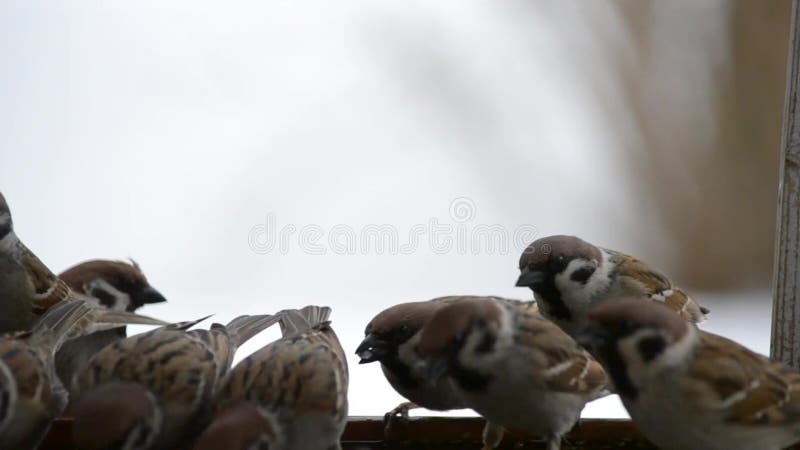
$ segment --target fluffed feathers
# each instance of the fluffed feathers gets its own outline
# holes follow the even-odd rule
[[[684,320],[694,323],[702,322],[709,311],[700,306],[684,291],[675,285],[667,276],[637,259],[619,252],[595,246],[577,237],[556,235],[538,239],[528,246],[521,256],[519,262],[520,275],[515,285],[531,289],[543,315],[553,321],[569,334],[574,336],[576,328],[583,322],[588,311],[594,306],[605,301],[622,297],[633,297],[662,303],[680,315]]]
[[[159,412],[163,417],[160,429],[152,429],[158,435],[149,437],[154,443],[148,448],[171,449],[187,445],[207,419],[208,409],[216,386],[219,371],[214,353],[206,343],[184,331],[199,321],[191,321],[171,325],[120,340],[101,350],[91,359],[87,368],[73,380],[71,392],[76,402],[83,402],[85,396],[97,388],[109,383],[134,383],[140,385],[156,399]],[[130,410],[134,405],[118,402],[115,410],[106,413],[121,415],[132,414]],[[129,440],[130,435],[109,435],[103,445]]]
[[[420,340],[421,330],[439,309],[455,302],[469,298],[482,298],[475,296],[445,296],[426,301],[404,303],[392,306],[376,315],[366,326],[364,339],[355,351],[361,359],[360,364],[380,362],[383,373],[390,385],[401,395],[413,404],[403,404],[391,411],[390,416],[397,412],[407,414],[407,410],[415,406],[436,410],[462,409],[467,407],[448,377],[441,378],[435,383],[430,383],[415,369],[423,363],[414,349]],[[497,297],[485,297],[511,302],[516,301]]]
[[[67,394],[62,384],[55,374],[54,363],[54,355],[72,329],[80,326],[80,322],[93,311],[84,302],[61,302],[48,310],[32,331],[9,334],[0,337],[0,448],[27,449],[35,448],[49,429],[51,421],[62,412],[67,402]]]
[[[579,339],[593,350],[606,368],[627,410],[643,434],[660,447],[681,449],[700,448],[711,450],[778,450],[800,441],[800,373],[749,350],[733,341],[698,329],[681,320],[665,306],[631,299],[623,299],[598,306],[589,313],[589,322],[580,330]]]
[[[10,210],[4,197],[0,193],[0,333],[18,331],[30,330],[41,315],[54,305],[62,301],[79,300],[94,302],[91,298],[72,291],[66,283],[55,275],[17,236],[14,229]],[[115,322],[110,318],[99,319],[106,323],[136,323],[130,321],[133,316],[129,315],[125,322]],[[97,329],[112,328],[106,325]]]
[[[223,379],[227,374],[233,361],[236,350],[243,344],[262,331],[279,321],[279,316],[265,315],[243,315],[234,319],[226,325],[216,323],[212,324],[209,330],[192,330],[187,333],[200,340],[209,347],[214,355],[218,372],[216,387],[220,386]]]
[[[154,394],[138,383],[110,382],[93,389],[70,407],[70,414],[74,419],[72,434],[76,448],[83,450],[148,450],[160,434],[163,423],[163,415]],[[122,403],[124,408],[118,407]]]
[[[213,423],[202,434],[193,450],[215,450],[224,449],[229,450],[274,449],[284,449],[284,440],[274,414],[251,403],[243,402],[221,412]]]
[[[28,330],[32,327],[34,320],[54,304],[70,297],[70,291],[67,285],[59,279],[20,241],[14,230],[12,216],[6,199],[0,193],[0,332]]]
[[[247,357],[232,370],[216,398],[216,420],[223,420],[223,412],[244,403],[269,411],[275,416],[280,435],[286,440],[284,450],[323,450],[339,448],[339,438],[346,424],[348,372],[345,358],[337,337],[330,326],[329,320],[330,308],[311,306],[298,310],[287,310],[277,313],[284,336]]]
[[[600,365],[583,349],[559,328],[532,309],[522,305],[482,298],[466,298],[439,309],[424,327],[417,350],[425,363],[422,368],[433,381],[445,375],[452,378],[466,404],[488,420],[483,439],[486,448],[494,448],[502,437],[502,428],[515,428],[543,435],[548,442],[548,449],[559,449],[561,438],[576,422],[585,403],[603,394],[607,381]]]

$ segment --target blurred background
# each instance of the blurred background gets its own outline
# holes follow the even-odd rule
[[[182,2],[14,1],[0,2],[0,187],[12,209],[18,235],[56,272],[88,258],[134,258],[170,302],[141,311],[172,321],[214,313],[221,323],[239,314],[265,312],[312,303],[332,305],[334,324],[351,359],[351,415],[380,415],[401,401],[384,380],[377,365],[358,366],[354,351],[369,320],[388,305],[450,294],[493,294],[528,299],[531,291],[514,288],[520,249],[537,236],[572,233],[599,245],[631,253],[664,270],[713,311],[705,329],[725,334],[765,354],[769,351],[770,291],[781,123],[791,1],[697,1],[375,2]],[[585,417],[619,417],[625,414],[615,398],[587,406]],[[272,329],[241,350],[239,358],[278,335]],[[444,242],[430,238],[440,226]]]

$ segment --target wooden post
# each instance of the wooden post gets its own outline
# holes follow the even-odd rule
[[[774,301],[772,327],[771,356],[795,368],[800,368],[800,228],[800,31],[798,27],[800,23],[798,0],[793,0],[788,62],[780,164],[780,175],[773,287]]]

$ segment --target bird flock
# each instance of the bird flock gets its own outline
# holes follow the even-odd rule
[[[532,242],[520,257],[517,286],[531,288],[534,299],[526,301],[489,296],[450,296],[396,305],[378,313],[366,326],[364,339],[355,351],[362,364],[378,362],[388,383],[408,401],[388,412],[389,427],[418,406],[434,410],[471,408],[485,419],[483,450],[498,448],[508,428],[542,436],[548,450],[557,450],[588,402],[617,393],[641,433],[660,448],[671,450],[780,450],[800,441],[800,373],[697,326],[710,313],[665,275],[631,256],[591,244],[573,236],[550,236]],[[345,354],[331,325],[331,308],[313,305],[266,314],[242,315],[225,324],[200,325],[207,317],[173,324],[135,312],[142,306],[166,301],[134,262],[97,260],[84,262],[55,276],[16,235],[8,203],[0,193],[0,449],[36,449],[58,416],[73,417],[72,440],[79,450],[263,449],[276,450],[337,450],[347,421],[348,369]],[[277,323],[282,336],[233,365],[236,348]],[[127,337],[126,324],[150,325],[152,330]]]

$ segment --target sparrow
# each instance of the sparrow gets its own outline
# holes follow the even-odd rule
[[[122,448],[131,449],[165,449],[184,448],[189,445],[210,418],[210,404],[228,370],[236,348],[264,329],[275,323],[277,319],[267,315],[237,317],[227,325],[213,324],[210,330],[186,330],[204,319],[175,324],[116,341],[94,355],[84,370],[72,379],[71,392],[75,401],[70,407],[75,419],[74,441],[78,449],[93,450]],[[106,416],[110,421],[119,420],[116,426],[94,427],[97,415]],[[125,401],[108,402],[107,398],[119,398]],[[129,384],[139,385],[133,390]]]
[[[141,384],[126,382],[113,382],[104,384],[90,391],[78,402],[70,405],[69,414],[80,419],[73,422],[72,432],[76,448],[83,449],[122,449],[126,450],[147,449],[153,445],[163,426],[163,415],[155,395]],[[112,442],[108,440],[108,436],[118,436],[117,440]],[[125,404],[124,408],[117,407],[121,403]]]
[[[424,376],[416,370],[422,363],[415,350],[421,336],[421,330],[436,312],[443,307],[463,299],[481,297],[469,296],[445,296],[426,301],[404,303],[392,306],[376,315],[366,326],[364,339],[355,352],[360,358],[359,365],[379,361],[384,376],[397,393],[406,398],[410,402],[402,403],[386,415],[390,419],[398,415],[408,417],[408,410],[420,407],[440,411],[467,408],[451,379],[443,377],[434,384],[428,383]],[[496,297],[491,298],[511,302],[517,301]]]
[[[520,275],[516,283],[517,287],[529,287],[533,292],[542,314],[554,322],[573,337],[577,326],[585,319],[588,310],[593,306],[606,300],[622,297],[634,297],[660,302],[676,312],[685,320],[694,323],[701,323],[710,310],[700,306],[685,292],[674,284],[668,277],[639,260],[619,252],[595,246],[577,237],[558,235],[538,239],[528,246],[521,256],[519,263]]]
[[[68,400],[66,390],[55,374],[54,361],[55,352],[69,336],[79,335],[88,329],[86,325],[91,321],[96,310],[84,302],[73,301],[60,303],[49,309],[31,331],[10,333],[0,336],[0,448],[17,449],[35,449],[46,434],[53,419],[63,412]]]
[[[597,305],[588,314],[588,319],[578,332],[578,339],[593,351],[607,371],[629,414],[641,432],[656,445],[667,450],[780,450],[800,441],[800,373],[749,350],[738,343],[717,335],[702,331],[684,321],[664,305],[627,298]]]
[[[113,311],[134,312],[145,304],[165,302],[166,298],[158,291],[151,286],[136,261],[128,262],[104,260],[92,260],[81,263],[62,272],[58,277],[65,282],[72,291],[86,296],[99,305]],[[66,342],[56,355],[56,367],[59,378],[68,381],[87,364],[92,356],[107,345],[127,336],[126,328],[124,326],[101,331]]]
[[[31,330],[44,313],[54,305],[67,301],[83,301],[94,303],[92,298],[72,291],[66,283],[55,275],[36,255],[25,246],[15,233],[11,213],[5,198],[0,193],[0,333]],[[119,324],[147,324],[162,325],[166,322],[123,311],[108,311],[95,322],[87,321],[89,328],[81,330],[81,334],[93,331],[119,327]]]
[[[217,450],[221,449],[232,450],[273,449],[281,450],[286,447],[279,431],[276,415],[252,403],[246,402],[241,402],[230,408],[220,413],[218,417],[202,434],[193,450]]]
[[[544,436],[548,450],[559,450],[562,436],[568,432],[578,420],[582,409],[587,402],[606,394],[607,380],[602,367],[566,333],[534,310],[494,299],[473,297],[462,299],[439,309],[423,328],[417,351],[425,362],[423,369],[433,382],[445,374],[453,380],[466,404],[488,421],[484,434],[484,449],[496,448],[502,438],[504,428],[517,429]]]
[[[202,436],[195,449],[214,448],[214,442],[226,442],[233,437],[258,434],[258,439],[273,439],[282,442],[281,450],[341,450],[339,441],[347,420],[348,369],[345,356],[337,337],[329,323],[330,307],[308,306],[300,310],[286,310],[278,313],[282,337],[242,360],[230,373],[215,399],[215,418],[208,430],[216,430]]]
[[[134,261],[90,260],[76,265],[69,268],[58,275],[73,291],[78,292],[95,299],[101,305],[111,310],[133,312],[147,304],[166,302],[166,298],[157,290],[151,286],[139,265]]]
[[[11,213],[7,202],[0,192],[0,333],[30,330],[36,320],[51,306],[70,297],[70,290],[67,285],[48,269],[20,240],[15,233]]]

